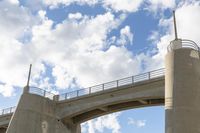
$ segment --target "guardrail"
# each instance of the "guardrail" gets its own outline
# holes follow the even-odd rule
[[[175,46],[174,45],[172,42],[174,41],[170,42],[170,43],[167,48],[168,52],[171,51],[173,51],[175,49],[186,48],[193,49],[199,51],[200,51],[200,49],[196,43],[194,41],[186,39],[182,39],[181,41],[180,39],[181,43],[178,47],[178,48]]]
[[[12,107],[11,107],[0,110],[0,116],[3,115],[10,114],[14,112],[16,108],[16,106]]]
[[[52,93],[43,89],[37,87],[31,86],[29,88],[29,93],[39,95],[50,99],[53,100],[53,99],[55,95],[55,94]]]
[[[158,78],[164,76],[165,69],[163,68],[161,69],[156,70],[141,74],[129,77],[128,77],[121,79],[109,82],[102,84],[101,84],[87,88],[74,91],[62,94],[57,96],[58,101],[60,101],[77,97],[85,95],[87,95],[101,91],[102,91],[106,90],[123,86],[133,84],[144,81],[149,81],[147,80]]]

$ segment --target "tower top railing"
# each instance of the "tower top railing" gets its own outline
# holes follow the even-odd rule
[[[50,99],[53,100],[53,99],[55,95],[55,94],[51,92],[37,87],[31,86],[29,88],[29,92],[28,90],[29,93],[39,95]]]
[[[199,47],[194,41],[186,39],[176,39],[178,40],[171,41],[167,48],[168,52],[172,51],[176,49],[186,48],[196,50],[196,51],[200,51],[200,48]],[[177,43],[175,43],[173,42],[177,41]]]

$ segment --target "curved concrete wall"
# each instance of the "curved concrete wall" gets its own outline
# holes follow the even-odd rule
[[[187,48],[180,48],[182,49],[177,49],[168,53],[166,56],[165,63],[166,67],[165,74],[165,102],[166,118],[165,133],[200,133],[200,77],[200,62],[199,53],[198,51]]]

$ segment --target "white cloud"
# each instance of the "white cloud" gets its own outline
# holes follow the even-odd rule
[[[0,94],[1,94],[6,97],[10,97],[10,96],[14,95],[15,91],[14,93],[14,89],[12,85],[6,84],[5,85],[1,84],[0,85]]]
[[[22,2],[20,3],[22,4],[26,7],[30,9],[31,11],[35,12],[46,8],[46,5],[43,3],[47,0],[25,0]]]
[[[1,15],[0,22],[0,27],[1,37],[4,36],[10,37],[12,38],[16,38],[18,39],[22,37],[24,32],[29,30],[34,23],[36,23],[36,21],[34,17],[32,15],[27,8],[14,4],[12,4],[7,1],[3,0],[4,1],[0,1],[0,17]]]
[[[68,16],[69,19],[81,19],[83,17],[81,13],[77,12],[78,13],[69,13]]]
[[[34,16],[30,13],[28,9],[22,6],[8,2],[3,0],[4,1],[0,1],[0,16],[1,14],[0,23],[0,35],[1,33],[0,40],[0,58],[0,73],[1,73],[0,77],[1,89],[0,93],[4,95],[5,96],[11,96],[14,91],[13,87],[15,86],[22,87],[26,84],[26,79],[27,77],[29,64],[32,63],[37,60],[34,55],[33,50],[30,46],[30,45],[23,43],[26,38],[23,37],[27,35],[28,33],[28,36],[31,32],[31,27],[39,22],[38,16]],[[36,67],[34,71],[39,72],[40,68]],[[40,63],[34,63],[39,66]]]
[[[97,84],[101,82],[105,82],[109,80],[113,80],[114,78],[119,77],[118,78],[130,75],[139,71],[139,61],[134,59],[132,53],[122,46],[120,47],[106,45],[107,39],[107,34],[113,29],[117,27],[122,22],[121,18],[115,18],[115,16],[109,12],[104,14],[98,15],[95,17],[84,17],[78,21],[69,19],[58,25],[53,30],[52,27],[53,21],[46,19],[44,19],[42,24],[34,27],[33,30],[33,35],[32,44],[42,59],[52,64],[53,70],[53,75],[56,80],[56,86],[59,87],[66,88],[72,85],[73,87],[73,81],[76,80],[76,83],[80,86],[88,86]],[[125,35],[130,36],[129,28],[128,27],[123,30],[122,34]]]
[[[161,10],[170,9],[174,8],[176,4],[176,0],[148,0],[147,2],[148,4],[146,8],[148,8],[146,9],[155,13],[160,11]]]
[[[118,118],[120,115],[120,113],[114,113],[112,114],[107,115],[91,120],[89,120],[89,121],[82,124],[83,132],[84,133],[94,133],[98,132],[102,133],[105,132],[105,129],[108,129],[112,131],[112,133],[120,133],[120,131],[121,127],[119,123]]]
[[[7,0],[12,4],[17,4],[18,6],[19,2],[18,0],[17,0]]]
[[[121,45],[132,44],[133,40],[133,34],[130,29],[130,28],[131,27],[126,25],[125,27],[120,30],[120,37],[117,41],[117,44]]]
[[[49,8],[55,8],[59,6],[60,5],[66,5],[67,6],[73,3],[76,3],[81,5],[85,4],[92,5],[96,4],[98,1],[99,0],[55,0],[57,1],[53,0],[45,0],[44,3],[45,4],[49,6],[51,7]]]
[[[65,68],[63,68],[58,65],[57,65],[53,68],[52,72],[52,76],[55,77],[55,83],[57,87],[62,88],[67,88],[69,85],[70,87],[70,85],[73,81],[73,77],[71,77],[70,73],[69,75]]]
[[[121,11],[130,12],[134,12],[138,10],[141,5],[143,1],[144,0],[103,0],[103,3],[106,8],[110,8],[114,10],[115,11]]]
[[[199,44],[200,44],[200,40],[199,36],[200,34],[200,30],[198,29],[200,21],[200,3],[199,1],[197,2],[186,2],[182,5],[176,10],[177,25],[178,31],[178,36],[181,38],[191,39],[191,40],[195,41]]]
[[[135,120],[132,118],[128,118],[128,124],[131,125],[135,126],[139,128],[143,128],[142,127],[146,126],[146,120]]]
[[[135,1],[131,0],[56,0],[58,1],[52,0],[45,0],[44,3],[45,4],[48,6],[52,7],[50,8],[55,8],[59,6],[60,5],[65,5],[67,6],[73,3],[75,3],[81,5],[86,4],[92,6],[96,4],[101,4],[107,9],[111,9],[116,12],[120,11],[127,12],[133,12],[137,11],[140,7],[143,1],[144,0],[133,0]]]

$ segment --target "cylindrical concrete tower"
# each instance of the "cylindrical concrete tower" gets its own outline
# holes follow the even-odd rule
[[[166,118],[165,123],[165,133],[200,133],[200,64],[199,49],[197,45],[193,41],[176,39],[172,41],[168,48],[168,52],[165,59],[165,66],[166,70],[165,77],[165,114]]]

